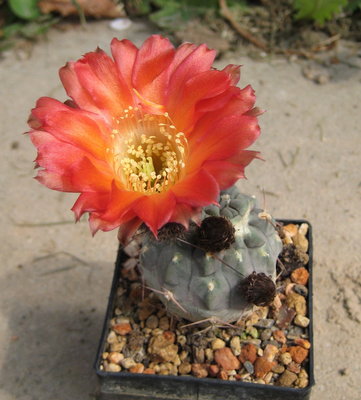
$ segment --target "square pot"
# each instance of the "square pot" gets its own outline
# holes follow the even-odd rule
[[[293,388],[264,384],[251,383],[239,381],[225,381],[213,378],[198,378],[191,376],[156,375],[136,374],[126,372],[106,372],[100,369],[102,354],[105,350],[107,336],[116,298],[116,292],[121,274],[121,266],[127,257],[120,246],[118,253],[110,295],[104,324],[100,342],[94,367],[99,381],[97,399],[102,400],[213,400],[225,399],[230,400],[272,400],[306,400],[310,398],[311,389],[314,384],[314,374],[313,370],[314,360],[313,356],[312,295],[312,227],[306,220],[277,220],[284,224],[298,224],[307,223],[308,229],[307,238],[309,242],[308,254],[309,258],[307,266],[309,273],[307,305],[310,322],[308,328],[308,335],[311,346],[309,351],[307,368],[309,383],[306,388]]]

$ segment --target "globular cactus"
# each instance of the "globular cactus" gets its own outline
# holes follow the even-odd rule
[[[141,268],[147,286],[155,291],[166,306],[170,313],[191,321],[198,321],[208,319],[225,322],[231,322],[241,319],[250,309],[252,304],[263,305],[272,300],[275,294],[276,262],[283,245],[275,229],[275,222],[257,207],[255,198],[240,193],[235,186],[222,193],[219,200],[220,207],[214,205],[204,208],[201,226],[193,224],[186,232],[178,226],[164,226],[157,241],[151,234],[145,236],[141,257]],[[167,236],[167,229],[174,232]]]

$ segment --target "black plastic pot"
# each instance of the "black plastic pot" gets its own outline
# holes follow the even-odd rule
[[[126,258],[126,254],[119,249],[103,330],[94,367],[99,380],[97,399],[102,400],[224,400],[305,400],[310,399],[311,389],[315,382],[313,368],[314,363],[313,352],[312,274],[312,232],[311,225],[306,220],[279,220],[279,222],[296,224],[307,223],[309,227],[307,236],[309,243],[308,253],[309,257],[308,269],[310,274],[308,285],[308,306],[310,322],[308,330],[310,345],[308,366],[309,384],[306,388],[292,388],[235,381],[224,381],[219,379],[203,378],[197,378],[190,376],[175,376],[136,374],[124,372],[117,373],[107,372],[100,370],[101,356],[104,351],[110,322],[113,312],[116,291],[120,276],[121,266]]]

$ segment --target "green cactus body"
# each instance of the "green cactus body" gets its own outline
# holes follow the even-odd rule
[[[141,257],[141,268],[148,287],[154,289],[171,314],[192,321],[198,321],[212,318],[217,321],[228,322],[239,320],[251,308],[240,288],[240,282],[253,272],[262,273],[268,276],[274,281],[276,277],[276,260],[282,248],[282,243],[272,223],[268,219],[258,217],[262,210],[257,208],[255,198],[240,193],[235,186],[222,193],[219,201],[220,207],[212,205],[204,209],[202,217],[215,216],[222,216],[228,218],[235,228],[235,242],[227,249],[220,251],[214,255],[176,239],[160,241],[149,235],[144,239]],[[193,226],[186,232],[184,240],[193,243],[197,227]]]

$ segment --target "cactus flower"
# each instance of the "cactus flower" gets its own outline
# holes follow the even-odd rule
[[[229,65],[222,70],[211,68],[216,52],[204,46],[186,43],[175,49],[168,39],[155,35],[147,39],[139,49],[131,41],[114,39],[111,43],[112,58],[100,49],[86,54],[79,61],[67,63],[60,71],[60,78],[70,99],[64,103],[48,97],[40,97],[29,119],[31,140],[38,150],[36,165],[39,169],[36,179],[51,189],[80,194],[72,209],[77,219],[88,212],[91,231],[119,229],[119,238],[123,242],[144,222],[156,236],[158,229],[169,222],[177,222],[187,227],[190,219],[197,219],[202,207],[216,202],[221,190],[228,188],[244,175],[244,169],[259,153],[247,149],[259,135],[254,91],[249,85],[242,89],[235,86],[239,79],[239,66]]]

